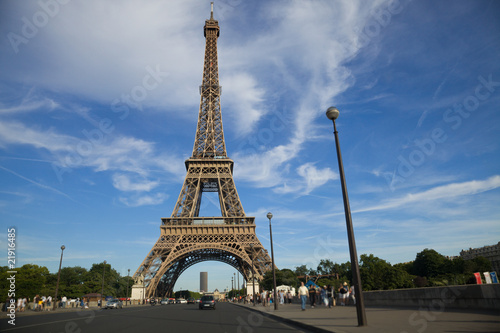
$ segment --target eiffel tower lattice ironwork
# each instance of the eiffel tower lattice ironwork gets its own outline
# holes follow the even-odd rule
[[[183,186],[172,214],[170,218],[162,218],[161,235],[134,275],[137,284],[144,286],[143,297],[161,296],[170,295],[178,278],[186,269],[199,262],[212,260],[226,263],[237,269],[247,281],[262,279],[265,272],[272,268],[271,260],[268,253],[257,238],[255,231],[255,218],[246,216],[235,186],[232,174],[234,162],[227,157],[222,124],[220,102],[221,88],[219,84],[217,53],[217,41],[220,31],[217,20],[213,19],[213,2],[210,19],[205,21],[204,32],[206,44],[202,85],[200,87],[201,97],[197,129],[192,156],[185,161],[187,172]],[[221,217],[199,217],[202,196],[203,192],[218,192]]]

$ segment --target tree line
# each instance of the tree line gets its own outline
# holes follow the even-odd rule
[[[452,285],[475,284],[474,272],[491,271],[491,263],[485,257],[480,257],[470,260],[464,260],[460,258],[450,259],[431,249],[425,249],[416,255],[415,261],[392,265],[388,262],[371,254],[361,254],[359,264],[363,290],[385,290],[407,288]],[[122,277],[110,264],[99,263],[94,265],[88,270],[82,267],[65,267],[61,269],[58,297],[77,298],[89,293],[101,293],[104,269],[104,296],[126,297],[128,282],[129,292],[135,280],[127,276]],[[352,274],[350,261],[339,264],[333,262],[329,259],[322,259],[316,268],[309,268],[303,265],[290,269],[285,268],[276,270],[277,285],[286,285],[298,287],[301,281],[305,281],[312,276],[325,275],[325,277],[313,278],[319,286],[330,285],[338,289],[343,282],[352,283]],[[32,264],[27,264],[17,269],[16,280],[16,298],[23,297],[32,298],[36,295],[55,295],[57,279],[57,273],[50,273],[46,267]],[[6,300],[9,288],[8,266],[2,266],[0,270],[0,301]],[[265,274],[261,284],[262,288],[270,291],[273,287],[273,279],[272,270]],[[191,294],[182,296],[193,297],[199,295]],[[244,294],[243,290],[234,293]]]
[[[58,293],[58,297],[76,298],[91,293],[101,293],[103,281],[103,270],[104,272],[104,295],[108,296],[125,297],[127,293],[127,282],[130,289],[134,282],[132,278],[127,276],[123,277],[109,264],[100,263],[94,265],[88,270],[82,267],[65,267],[61,269]],[[17,272],[15,276],[16,298],[24,297],[33,299],[34,295],[46,296],[55,294],[58,273],[50,273],[47,267],[31,264],[26,264],[21,267],[16,269]],[[9,287],[7,277],[10,276],[8,267],[4,266],[0,268],[0,303],[7,299]]]
[[[364,254],[360,255],[359,267],[363,290],[367,291],[374,290],[384,290],[451,285],[476,284],[473,272],[491,271],[491,264],[489,260],[483,257],[478,257],[471,260],[465,260],[460,257],[451,260],[432,249],[425,249],[417,254],[414,261],[392,265],[388,262],[371,254]],[[339,264],[333,262],[329,259],[321,259],[317,268],[308,268],[305,264],[292,269],[276,269],[276,279],[277,286],[282,285],[298,286],[302,282],[311,279],[321,286],[330,285],[338,289],[343,282],[352,283],[351,263],[347,262]],[[261,284],[264,289],[269,290],[273,289],[273,277],[272,272],[267,272]]]

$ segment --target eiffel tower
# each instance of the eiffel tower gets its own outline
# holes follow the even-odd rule
[[[200,92],[201,96],[197,129],[192,156],[185,161],[187,173],[179,196],[170,218],[161,218],[161,235],[134,275],[136,289],[143,289],[142,296],[147,297],[170,295],[179,276],[188,268],[197,263],[204,261],[218,261],[226,263],[237,269],[247,281],[262,280],[264,273],[272,268],[271,259],[257,237],[255,231],[255,218],[246,216],[233,180],[233,161],[227,157],[222,122],[220,100],[221,89],[219,85],[217,51],[217,41],[220,32],[218,21],[213,19],[213,4],[212,2],[210,19],[205,21],[204,32],[206,43],[203,76]],[[202,196],[204,192],[218,192],[221,213],[221,217],[199,217]]]

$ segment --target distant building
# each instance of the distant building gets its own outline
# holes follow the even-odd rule
[[[203,295],[214,296],[215,301],[216,300],[224,300],[225,298],[225,294],[223,291],[222,293],[217,290],[219,289],[215,289],[214,292],[207,292]]]
[[[492,266],[492,271],[500,272],[500,241],[496,245],[486,246],[479,248],[471,248],[468,250],[462,250],[459,255],[465,260],[473,259],[480,256],[484,257],[490,261]]]
[[[208,272],[200,272],[200,291],[201,293],[206,292],[204,293],[208,292]]]

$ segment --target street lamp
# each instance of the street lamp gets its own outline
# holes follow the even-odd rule
[[[270,211],[267,215],[268,220],[269,218],[270,238],[271,247],[272,263],[273,280],[274,294],[273,302],[274,304],[274,309],[277,310],[278,308],[277,299],[276,280],[275,270],[274,255],[273,248],[272,233],[271,220],[273,216],[273,215]]]
[[[254,244],[250,244],[250,246],[252,250],[252,258],[251,256],[252,262],[252,282],[253,294],[252,298],[253,302],[253,306],[257,305],[256,304],[255,286],[254,268],[254,253],[255,255],[254,248]]]
[[[130,269],[128,269],[127,282],[127,288],[126,301],[126,305],[128,305],[128,301],[129,289],[129,279]]]
[[[326,112],[327,118],[333,121],[334,133],[340,176],[343,198],[349,246],[350,257],[351,261],[351,269],[353,273],[353,282],[355,290],[356,304],[358,322],[358,326],[363,326],[367,325],[364,303],[364,300],[362,292],[361,281],[356,248],[352,221],[348,196],[340,148],[337,129],[335,121],[339,115],[339,110],[335,107],[329,107]]]
[[[103,269],[102,282],[101,299],[100,307],[102,308],[103,300],[104,285],[104,281],[105,271],[106,261],[104,261],[103,264]]]
[[[55,296],[54,302],[53,309],[55,309],[58,307],[56,306],[57,302],[58,290],[59,286],[61,269],[63,254],[63,250],[64,252],[65,247],[63,244],[61,247],[61,253],[59,269],[58,274],[56,287]]]

